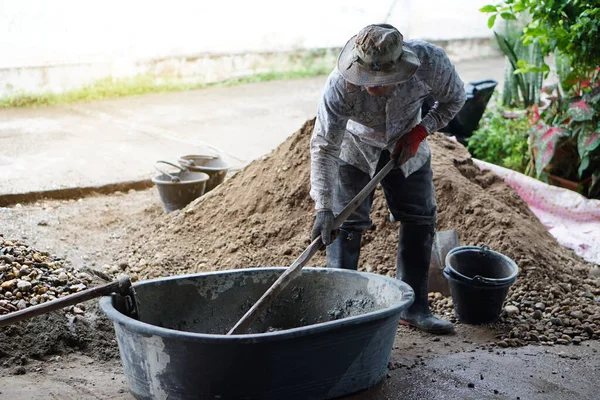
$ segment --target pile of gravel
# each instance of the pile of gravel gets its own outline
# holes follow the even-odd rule
[[[100,311],[97,302],[86,302],[48,313],[0,328],[0,367],[15,368],[12,373],[19,374],[26,373],[30,367],[29,360],[44,360],[48,357],[79,351],[101,360],[115,359],[118,354],[113,325]],[[97,283],[97,273],[93,270],[76,270],[67,265],[66,261],[54,255],[36,249],[20,240],[6,240],[0,235],[0,314],[5,314],[50,301],[81,291]]]
[[[65,266],[64,260],[45,252],[37,250],[18,240],[13,241],[0,238],[1,242],[0,251],[0,314],[5,314],[56,299],[86,289],[92,280],[92,276],[84,272],[77,272]]]
[[[598,279],[592,276],[584,278],[575,274],[559,273],[554,276],[554,283],[547,284],[550,279],[544,281],[536,280],[524,274],[517,278],[518,282],[509,293],[499,321],[495,324],[499,331],[497,345],[501,347],[518,347],[526,344],[557,345],[579,344],[585,340],[600,340],[600,287]],[[445,298],[438,293],[430,293],[431,304],[435,312],[450,320],[456,321],[451,297]]]

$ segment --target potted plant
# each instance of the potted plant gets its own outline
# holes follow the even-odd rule
[[[536,166],[532,169],[536,176],[554,184],[578,191],[591,198],[600,197],[600,69],[596,69],[589,78],[559,85],[568,88],[565,96],[561,95],[558,84],[547,89],[552,104],[541,114],[534,107],[533,118],[533,126],[530,132],[530,146],[532,150],[532,163]]]
[[[600,198],[600,83],[598,67],[600,63],[600,41],[597,37],[600,30],[600,3],[594,2],[558,0],[547,2],[539,2],[528,0],[504,0],[497,4],[484,6],[480,11],[490,14],[488,25],[491,29],[499,18],[506,21],[526,20],[516,42],[508,35],[496,35],[500,46],[510,61],[510,79],[504,82],[510,92],[505,93],[505,100],[523,104],[531,117],[532,126],[529,137],[530,163],[529,173],[548,182],[574,189],[589,197]],[[536,93],[540,72],[546,77],[549,70],[545,57],[553,54],[555,61],[555,69],[560,83]],[[541,110],[538,105],[538,98],[545,103]],[[529,48],[529,53],[523,50]]]

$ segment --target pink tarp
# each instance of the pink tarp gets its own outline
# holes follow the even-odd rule
[[[474,159],[475,164],[481,169],[490,170],[504,179],[506,183],[516,190],[519,195],[527,202],[531,210],[545,226],[561,245],[574,250],[582,258],[591,263],[600,264],[600,200],[594,200],[588,199],[573,191],[549,185],[535,179],[512,170],[479,160]]]

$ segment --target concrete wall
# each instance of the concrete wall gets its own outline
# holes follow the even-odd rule
[[[173,60],[180,65],[182,59],[211,60],[223,59],[226,66],[235,65],[231,57],[242,58],[237,63],[244,67],[243,55],[247,53],[265,54],[316,48],[339,48],[365,24],[386,21],[397,26],[406,37],[451,42],[461,39],[487,39],[491,35],[486,26],[486,17],[477,10],[489,0],[370,0],[304,0],[293,2],[277,0],[230,1],[186,0],[155,1],[151,0],[107,0],[100,2],[68,0],[0,0],[0,97],[19,92],[62,91],[109,76],[124,77],[152,71],[157,61]],[[470,40],[468,45],[477,56],[479,40]],[[257,55],[251,64],[261,66]],[[209,70],[206,75],[216,75]]]

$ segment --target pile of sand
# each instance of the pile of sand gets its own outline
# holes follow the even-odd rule
[[[548,344],[578,342],[600,336],[599,281],[588,277],[589,266],[569,250],[561,247],[532,213],[518,194],[493,173],[480,171],[464,147],[440,134],[435,134],[429,140],[433,155],[432,162],[439,211],[438,230],[454,229],[458,231],[462,245],[485,245],[512,258],[520,266],[520,275],[508,296],[509,313],[503,317],[499,336],[506,339],[501,345],[514,346],[533,341]],[[253,162],[242,171],[183,210],[162,216],[151,225],[135,224],[129,227],[132,239],[122,254],[130,274],[139,279],[201,271],[268,266],[286,266],[292,263],[308,245],[314,214],[312,201],[309,196],[310,155],[309,140],[315,122],[311,120],[268,155]],[[365,233],[361,252],[360,269],[394,276],[398,225],[388,221],[389,215],[381,189],[377,189],[372,214],[374,226]],[[432,301],[436,311],[451,318],[451,300],[438,296]],[[318,254],[309,264],[313,266],[324,266],[324,254]]]

